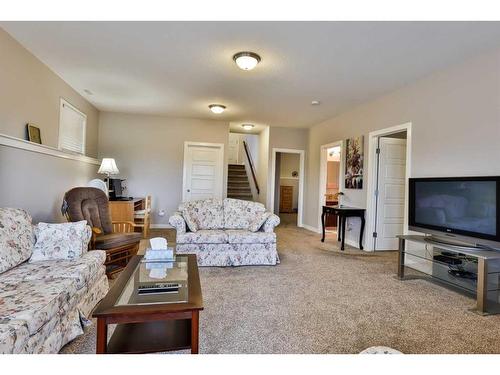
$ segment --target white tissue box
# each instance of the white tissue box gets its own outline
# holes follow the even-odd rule
[[[152,249],[148,248],[145,252],[144,259],[147,261],[173,261],[175,260],[174,253],[174,249],[172,248],[160,249]]]

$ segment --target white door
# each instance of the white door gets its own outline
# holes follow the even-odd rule
[[[223,190],[223,144],[217,144],[185,142],[184,153],[183,199],[185,201],[197,200],[211,198],[222,198]]]
[[[229,133],[228,154],[228,163],[231,164],[239,164],[239,150],[240,144],[239,135],[233,133]]]
[[[398,249],[398,239],[395,237],[403,233],[405,194],[406,162],[406,139],[385,138],[381,137],[379,142],[378,189],[376,212],[376,227],[375,250],[394,250]]]

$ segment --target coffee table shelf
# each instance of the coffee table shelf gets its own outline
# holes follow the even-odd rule
[[[111,354],[118,353],[144,353],[161,352],[175,350],[189,349],[191,346],[191,321],[186,318],[181,320],[172,320],[136,323],[118,324],[109,341],[107,347],[107,353]]]

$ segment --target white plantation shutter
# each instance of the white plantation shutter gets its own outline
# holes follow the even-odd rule
[[[87,116],[62,98],[61,97],[60,108],[59,142],[59,149],[85,155],[86,117]]]

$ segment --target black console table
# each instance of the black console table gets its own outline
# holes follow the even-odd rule
[[[361,221],[360,233],[359,240],[359,248],[363,249],[362,243],[363,235],[365,224],[365,209],[361,208],[352,207],[344,206],[331,206],[325,205],[322,209],[322,214],[321,218],[322,224],[322,237],[321,241],[324,242],[325,238],[325,219],[328,214],[333,214],[338,215],[339,221],[337,230],[338,234],[338,241],[341,241],[341,250],[344,250],[345,238],[345,233],[346,221],[347,217],[359,217]]]

